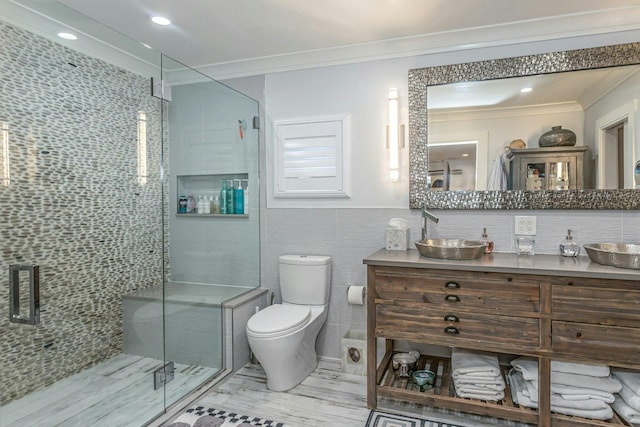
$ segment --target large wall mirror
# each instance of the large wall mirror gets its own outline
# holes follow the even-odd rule
[[[640,209],[640,117],[638,111],[640,96],[640,43],[619,45],[409,70],[410,207],[436,209]],[[571,130],[576,142],[557,139],[556,135]],[[547,140],[539,141],[542,135],[551,135]]]

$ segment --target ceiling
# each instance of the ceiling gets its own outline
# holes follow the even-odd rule
[[[35,10],[51,8],[52,3],[65,5],[177,60],[219,78],[388,58],[539,40],[640,29],[640,0],[387,0],[186,0],[0,0],[24,4]],[[151,14],[162,14],[173,21],[168,27],[157,26],[149,21]]]
[[[530,106],[548,106],[572,103],[580,110],[585,110],[609,92],[622,85],[634,75],[640,72],[640,67],[633,65],[632,66],[607,68],[568,72],[546,74],[494,80],[465,82],[428,87],[429,112],[452,113],[483,109],[488,110],[509,109]],[[522,93],[522,88],[529,88],[530,92]]]

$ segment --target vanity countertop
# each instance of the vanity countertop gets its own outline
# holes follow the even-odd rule
[[[574,258],[557,255],[541,255],[525,256],[508,253],[493,253],[476,260],[457,261],[433,259],[420,256],[417,250],[411,249],[404,251],[391,251],[382,249],[363,259],[363,263],[368,265],[456,270],[511,273],[545,275],[581,277],[640,281],[640,270],[635,270],[606,266],[591,262],[587,256],[579,256]]]

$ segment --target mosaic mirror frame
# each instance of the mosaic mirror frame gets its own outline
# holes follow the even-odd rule
[[[532,209],[580,209],[623,210],[640,209],[640,190],[631,189],[611,190],[592,189],[552,191],[456,191],[432,192],[427,190],[428,160],[427,86],[470,81],[480,81],[541,74],[640,64],[640,43],[624,44],[482,61],[415,69],[409,70],[408,79],[409,113],[409,208],[416,208],[469,210]]]

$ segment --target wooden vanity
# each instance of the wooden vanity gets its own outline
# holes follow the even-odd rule
[[[617,415],[606,422],[552,413],[550,409],[550,359],[602,364],[640,370],[640,271],[603,266],[591,262],[587,257],[569,258],[552,255],[521,256],[497,253],[473,261],[445,261],[420,257],[416,250],[402,251],[381,250],[364,259],[367,269],[367,301],[368,323],[367,332],[368,406],[375,409],[379,397],[521,421],[542,426],[630,426]],[[523,355],[537,357],[539,364],[539,410],[519,406],[512,401],[508,383],[503,401],[494,402],[458,398],[453,387],[449,358],[422,354],[417,366],[437,372],[436,388],[419,392],[408,379],[396,377],[391,367],[394,339],[414,343],[492,351],[509,357]],[[385,338],[385,354],[381,361],[377,360],[377,338]],[[503,375],[510,367],[504,365]]]

